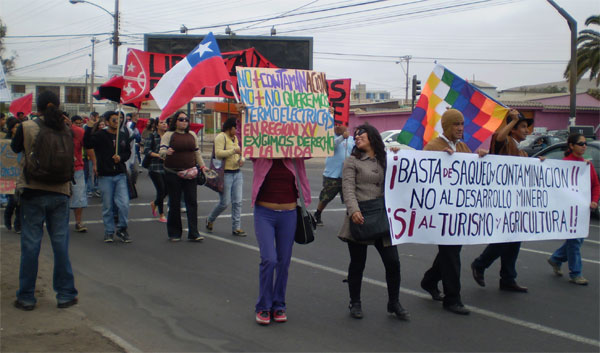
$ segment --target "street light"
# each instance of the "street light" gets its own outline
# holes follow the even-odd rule
[[[84,0],[69,0],[70,4],[86,3],[101,9],[107,13],[112,17],[114,22],[114,26],[113,37],[111,41],[113,45],[113,65],[117,65],[118,61],[118,46],[120,45],[119,40],[119,15],[118,11],[119,7],[119,0],[115,0],[115,9],[114,13],[112,13],[103,7],[97,4]]]

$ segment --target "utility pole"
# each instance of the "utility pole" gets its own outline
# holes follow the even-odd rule
[[[92,36],[91,42],[92,40],[92,44],[91,65],[91,76],[90,80],[91,84],[90,91],[90,113],[94,111],[93,107],[93,103],[94,83],[94,78],[95,58],[95,48],[96,38]]]
[[[570,95],[570,125],[576,125],[576,94],[577,72],[577,23],[574,18],[567,13],[564,9],[560,7],[552,0],[547,0],[566,20],[569,26],[571,33],[571,60],[569,85]]]
[[[395,64],[401,64],[405,59],[407,66],[405,72],[406,80],[406,84],[405,88],[406,92],[405,98],[405,102],[408,102],[409,92],[409,62],[412,57],[411,55],[406,55],[398,58],[401,60],[395,62],[397,63]]]
[[[114,21],[113,44],[113,65],[117,65],[118,63],[118,48],[120,43],[119,42],[119,0],[115,0],[115,10],[113,15],[114,17]]]

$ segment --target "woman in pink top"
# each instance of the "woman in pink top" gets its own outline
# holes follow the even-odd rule
[[[260,251],[261,262],[259,268],[259,296],[255,307],[256,317],[256,322],[261,325],[266,325],[270,323],[272,317],[275,322],[287,322],[285,299],[289,265],[290,265],[296,227],[296,203],[299,196],[297,185],[301,187],[307,206],[311,201],[311,191],[307,178],[303,159],[267,159],[261,158],[253,160],[253,177],[252,204],[254,208],[254,224],[255,232]]]
[[[579,285],[587,285],[589,281],[581,275],[582,270],[582,266],[580,248],[585,238],[579,238],[577,239],[567,239],[561,247],[555,251],[551,257],[547,261],[552,266],[554,273],[558,276],[562,276],[561,266],[563,262],[568,262],[570,282]],[[586,138],[580,134],[571,134],[567,140],[568,148],[565,152],[565,156],[562,160],[577,161],[585,161],[583,157],[585,153],[587,146]],[[590,168],[591,184],[591,201],[590,206],[593,210],[598,207],[598,200],[600,196],[600,184],[598,177],[592,164],[588,162]]]

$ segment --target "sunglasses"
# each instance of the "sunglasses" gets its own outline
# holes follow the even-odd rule
[[[177,121],[182,122],[189,122],[189,119],[187,118],[177,118]]]
[[[367,132],[365,131],[367,130],[361,129],[357,130],[356,130],[354,134],[354,137],[360,136],[361,135]]]
[[[579,142],[575,143],[575,145],[582,146],[587,146],[587,142]]]

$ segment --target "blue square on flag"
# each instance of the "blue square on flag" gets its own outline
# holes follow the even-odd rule
[[[215,38],[210,32],[197,47],[187,55],[187,59],[189,62],[190,66],[194,67],[200,62],[215,56],[221,56],[221,54]]]

